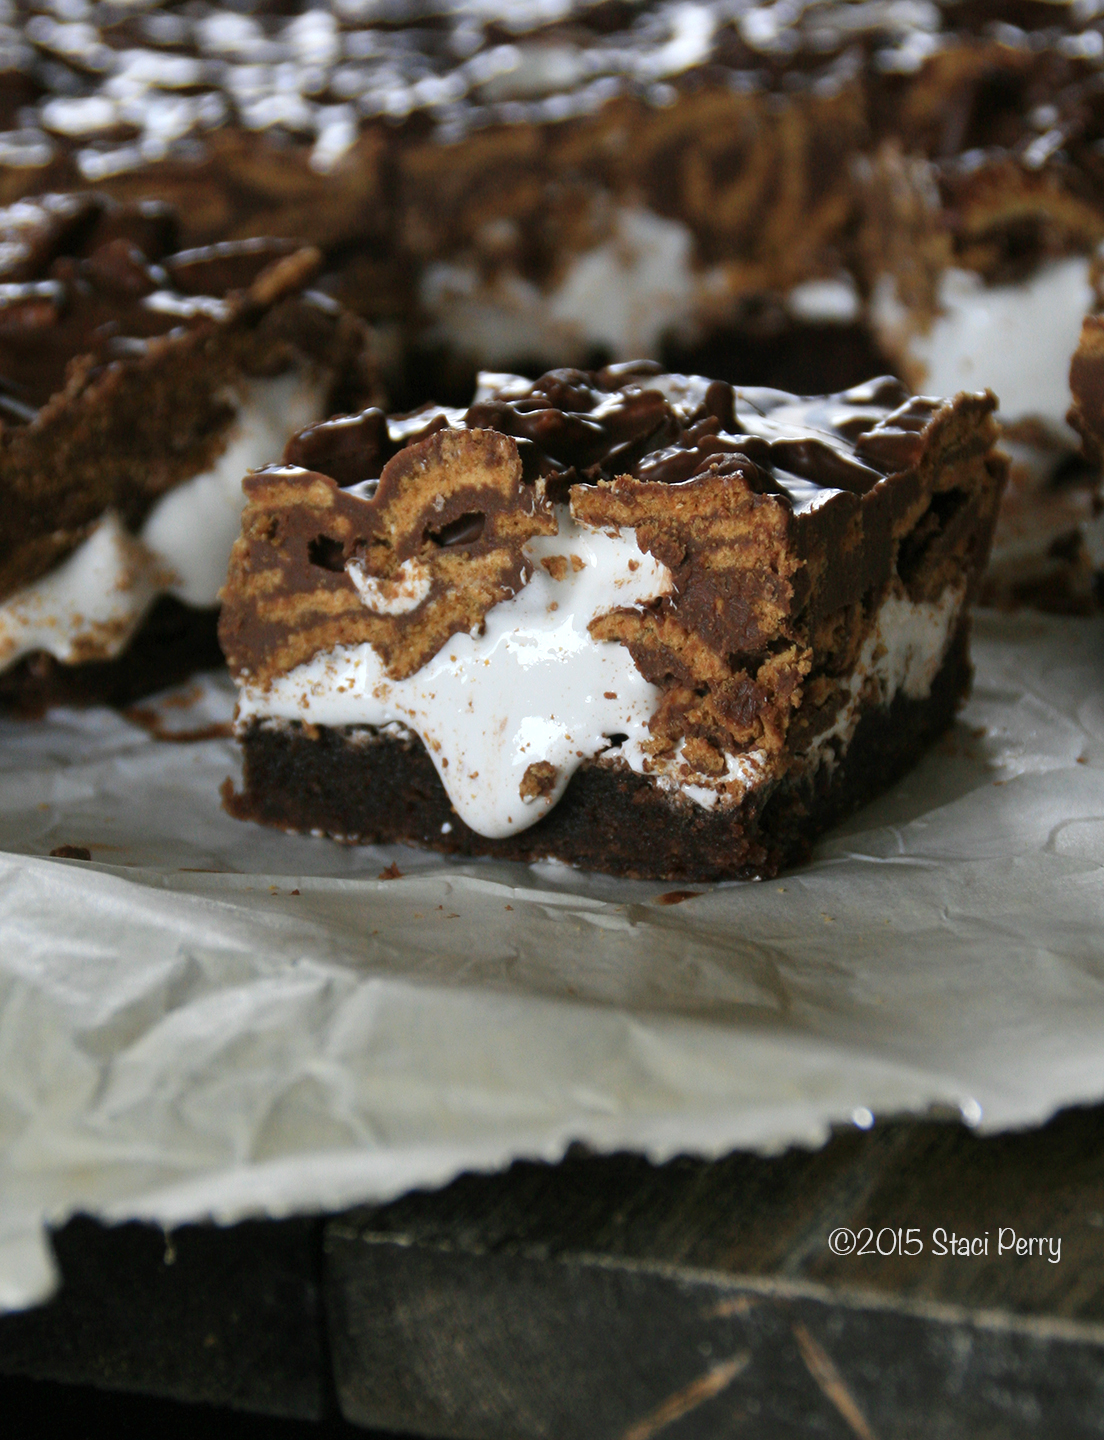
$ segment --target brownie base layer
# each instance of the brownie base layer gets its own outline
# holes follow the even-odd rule
[[[469,829],[456,813],[420,740],[372,734],[351,742],[345,731],[320,727],[250,725],[243,736],[245,789],[237,794],[227,781],[223,801],[231,815],[296,831],[320,833],[351,843],[407,842],[453,854],[482,855],[527,862],[551,857],[586,868],[628,877],[697,881],[774,876],[780,869],[807,859],[815,836],[895,781],[949,725],[969,686],[968,623],[964,618],[926,700],[911,700],[899,694],[890,706],[869,710],[859,723],[846,753],[832,769],[823,766],[812,779],[778,785],[766,799],[753,794],[738,806],[711,812],[625,767],[586,762],[574,775],[559,803],[533,827],[505,839],[488,839]]]
[[[224,664],[217,636],[218,607],[196,609],[169,597],[160,597],[127,648],[115,659],[66,665],[42,651],[27,656],[0,675],[0,712],[35,719],[53,705],[84,706],[94,704],[124,706],[160,689],[180,682],[196,671]]]

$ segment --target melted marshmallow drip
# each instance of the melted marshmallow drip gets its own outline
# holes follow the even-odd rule
[[[914,335],[907,341],[908,358],[925,372],[921,390],[932,395],[953,395],[962,390],[992,389],[999,399],[1001,418],[1007,422],[1039,417],[1066,439],[1075,440],[1064,419],[1072,401],[1067,383],[1070,361],[1078,345],[1082,320],[1094,305],[1089,258],[1075,257],[1043,265],[1030,278],[1018,284],[987,286],[976,273],[955,268],[947,270],[941,279],[937,315],[928,334]],[[900,336],[903,317],[892,279],[883,276],[872,299],[872,318],[884,342],[892,345],[895,331]]]
[[[240,529],[243,475],[280,453],[288,435],[321,415],[326,387],[320,379],[294,370],[281,377],[250,380],[227,446],[212,469],[177,486],[156,503],[137,538],[128,534],[110,511],[85,541],[54,569],[0,603],[0,665],[7,665],[29,653],[42,649],[64,663],[112,658],[126,647],[156,596],[168,593],[197,608],[216,605],[231,549]]]
[[[519,593],[488,611],[483,634],[454,635],[431,661],[409,678],[393,681],[370,644],[337,647],[277,678],[268,688],[243,688],[238,721],[264,716],[337,726],[402,724],[414,731],[426,745],[450,800],[465,823],[481,835],[497,839],[530,827],[556,803],[581,761],[608,748],[611,734],[642,741],[661,693],[639,673],[627,649],[615,642],[595,642],[586,629],[592,619],[615,608],[637,605],[669,592],[672,580],[666,567],[639,550],[632,531],[598,532],[579,527],[564,508],[558,511],[559,535],[535,538],[524,547],[534,573]],[[529,765],[547,761],[557,772],[547,795],[522,800],[519,790]],[[564,578],[555,580],[539,563],[553,555],[566,559]]]
[[[0,665],[8,665],[29,652],[45,651],[64,663],[114,656],[124,647],[160,588],[168,579],[147,547],[128,533],[115,513],[109,511],[82,545],[45,576],[18,591],[0,606]]]

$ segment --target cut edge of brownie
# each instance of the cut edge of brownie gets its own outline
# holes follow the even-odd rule
[[[228,779],[223,789],[224,807],[234,817],[350,843],[408,843],[450,854],[526,862],[553,859],[631,879],[710,881],[774,877],[781,868],[805,861],[817,836],[900,778],[951,723],[970,686],[969,617],[963,614],[927,697],[916,701],[899,692],[890,705],[866,707],[843,754],[810,774],[786,776],[767,794],[751,790],[740,804],[708,811],[680,793],[667,791],[622,763],[589,760],[576,771],[559,803],[531,828],[503,839],[488,839],[466,826],[451,804],[422,742],[413,733],[398,736],[368,727],[303,726],[300,722],[254,721],[242,734],[245,786],[239,793]]]
[[[551,857],[614,873],[659,878],[765,877],[805,856],[815,833],[892,781],[949,722],[968,685],[964,609],[985,559],[1008,462],[993,451],[992,395],[907,400],[887,381],[817,400],[742,390],[706,380],[617,367],[594,375],[559,370],[533,382],[498,376],[467,413],[398,420],[395,435],[368,412],[311,428],[289,445],[283,464],[253,475],[221,620],[224,649],[242,692],[236,727],[245,744],[245,795],[226,794],[230,813],[352,842],[409,841],[452,852],[528,860]],[[627,673],[606,688],[589,673],[577,697],[560,677],[546,694],[530,660],[499,660],[502,638],[561,627],[567,615],[603,650],[609,641],[653,691],[638,701]],[[637,580],[622,582],[610,551],[609,593],[578,599],[567,576],[588,571],[570,535],[633,536]],[[576,459],[570,486],[554,469],[528,486],[515,438],[526,426],[540,466],[584,443],[592,464]],[[558,483],[571,503],[555,521],[543,496]],[[332,474],[379,475],[342,489]],[[448,641],[447,664],[417,678]],[[525,670],[525,693],[512,689],[510,663]],[[577,643],[542,659],[575,663]],[[521,607],[491,625],[489,612],[504,603]],[[526,717],[552,717],[539,738]]]

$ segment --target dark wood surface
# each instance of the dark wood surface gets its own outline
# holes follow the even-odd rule
[[[186,1226],[167,1237],[157,1228],[133,1223],[109,1228],[80,1216],[53,1235],[63,1283],[59,1296],[38,1309],[0,1319],[0,1373],[142,1393],[314,1421],[324,1413],[323,1378],[328,1370],[321,1318],[318,1221],[311,1219],[245,1223],[232,1227]]]
[[[572,1153],[559,1165],[517,1164],[502,1175],[462,1177],[446,1188],[339,1216],[217,1227],[188,1225],[167,1238],[151,1227],[73,1220],[54,1236],[64,1287],[48,1306],[0,1320],[0,1375],[112,1389],[294,1419],[424,1436],[633,1440],[816,1435],[848,1439],[1104,1436],[1104,1111],[1103,1107],[1068,1111],[1038,1131],[983,1138],[948,1120],[881,1122],[868,1132],[848,1127],[820,1150],[652,1165],[637,1156]],[[881,1235],[884,1250],[915,1229],[922,1254],[833,1256],[827,1237],[840,1226]],[[936,1230],[985,1242],[989,1254],[934,1254]],[[996,1253],[1009,1233],[1052,1241],[1045,1254]]]
[[[21,1377],[0,1377],[0,1412],[4,1434],[18,1440],[114,1440],[395,1440],[349,1424],[338,1417],[319,1422],[283,1418],[194,1402],[182,1402],[90,1386],[31,1380]]]

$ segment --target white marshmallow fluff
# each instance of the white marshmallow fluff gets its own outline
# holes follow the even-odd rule
[[[938,312],[928,333],[913,334],[904,342],[908,360],[923,373],[919,386],[926,394],[951,396],[962,390],[992,389],[1000,401],[1000,416],[1007,424],[1032,417],[1044,421],[1057,435],[1076,443],[1065,418],[1071,404],[1068,377],[1070,360],[1078,344],[1083,317],[1095,306],[1088,257],[1072,257],[1041,266],[1032,276],[1017,284],[987,286],[976,273],[952,267],[943,274],[937,299]],[[900,304],[892,276],[881,277],[871,301],[871,319],[880,338],[890,349],[898,347],[907,329],[907,317]]]
[[[456,634],[414,676],[391,680],[371,645],[343,646],[319,655],[263,687],[245,687],[240,695],[239,720],[272,716],[334,726],[403,724],[423,740],[451,800],[464,822],[483,836],[502,837],[529,827],[555,804],[581,761],[609,747],[610,735],[646,740],[648,722],[658,703],[659,691],[640,674],[627,649],[616,643],[595,641],[586,629],[592,619],[614,608],[636,606],[671,591],[671,575],[664,565],[638,549],[632,530],[603,532],[580,527],[560,508],[558,535],[533,538],[524,549],[533,569],[521,592],[489,610],[482,634]],[[547,794],[525,801],[519,792],[528,766],[543,761],[555,767],[555,781]],[[563,578],[556,580],[539,562],[550,557],[564,557]]]
[[[594,347],[607,348],[617,360],[656,355],[666,333],[684,330],[702,298],[703,278],[695,274],[692,236],[685,226],[641,207],[619,207],[612,218],[609,239],[575,256],[555,285],[543,290],[511,269],[500,270],[492,281],[483,279],[474,263],[463,261],[437,262],[427,267],[421,282],[420,299],[438,338],[490,366],[509,362],[532,354],[551,364],[571,363]]]
[[[280,376],[249,381],[240,400],[227,445],[212,468],[168,492],[154,506],[141,530],[141,539],[175,575],[168,592],[188,604],[199,607],[215,605],[225,579],[229,553],[239,532],[243,505],[242,480],[246,473],[277,458],[291,434],[311,423],[323,413],[327,382],[320,376],[295,368]]]
[[[172,489],[155,504],[137,537],[128,534],[115,514],[107,513],[81,545],[53,570],[0,602],[0,665],[7,666],[33,651],[45,651],[64,663],[115,657],[126,647],[156,597],[167,593],[195,607],[215,606],[225,577],[229,554],[240,528],[243,475],[278,456],[290,434],[317,419],[323,410],[326,386],[322,378],[294,369],[278,377],[249,380],[242,393],[231,397],[238,410],[227,445],[212,468]]]
[[[0,666],[6,666],[29,652],[45,651],[64,663],[114,656],[124,647],[155,596],[172,579],[145,545],[128,533],[115,513],[108,512],[81,546],[45,576],[21,589],[0,605]]]
[[[679,755],[656,761],[644,749],[662,692],[643,678],[625,646],[592,638],[589,621],[615,608],[639,605],[670,592],[672,581],[667,568],[638,548],[633,530],[596,531],[581,527],[562,507],[558,512],[559,534],[527,542],[532,576],[518,594],[489,610],[482,634],[455,635],[422,669],[402,680],[392,680],[369,643],[325,651],[266,685],[242,687],[238,715],[240,726],[254,720],[299,721],[330,726],[399,726],[422,739],[453,805],[468,827],[489,838],[501,838],[533,825],[559,800],[572,774],[584,760],[610,750],[639,772],[651,775],[664,789],[681,791],[704,808],[738,800],[747,789],[770,775],[771,758],[757,749],[731,758],[725,774],[709,781],[689,774]],[[885,705],[901,690],[912,699],[925,697],[944,657],[962,603],[962,591],[949,589],[937,603],[916,604],[895,592],[883,603],[851,681],[851,696],[832,729],[813,743],[812,765],[819,764],[832,737],[850,740],[861,700],[872,692]],[[544,761],[557,772],[549,793],[524,801],[519,791],[529,765]],[[360,591],[368,609],[400,614],[401,598]],[[539,563],[552,555],[568,559],[563,579],[555,580]]]

